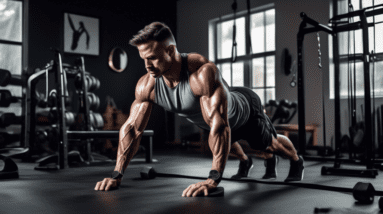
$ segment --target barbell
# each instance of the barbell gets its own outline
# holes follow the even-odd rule
[[[353,188],[335,187],[323,185],[306,183],[285,182],[271,181],[265,181],[254,179],[246,178],[238,179],[234,179],[222,178],[222,180],[230,181],[234,182],[253,183],[259,183],[273,185],[285,185],[313,189],[332,191],[348,193],[352,193],[354,198],[360,203],[365,204],[371,204],[374,200],[374,196],[378,196],[383,196],[383,191],[376,191],[371,183],[357,182]],[[163,173],[159,173],[155,171],[153,167],[144,166],[140,172],[141,178],[146,179],[153,179],[157,177],[185,178],[190,179],[199,179],[206,180],[207,178],[205,177],[191,176],[175,174]],[[382,197],[380,197],[379,202],[379,206],[383,209],[383,201]]]
[[[142,179],[153,179],[157,177],[177,178],[181,178],[200,179],[207,179],[205,178],[194,176],[188,176],[175,174],[161,173],[156,172],[154,168],[153,167],[149,167],[145,166],[147,167],[143,167],[140,173]],[[222,187],[217,187],[209,191],[209,197],[215,197],[224,196],[224,188]]]

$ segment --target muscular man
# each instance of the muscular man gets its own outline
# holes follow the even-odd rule
[[[130,44],[137,47],[141,58],[144,60],[148,73],[141,78],[136,85],[135,100],[131,107],[129,118],[120,129],[117,162],[111,178],[107,178],[97,183],[95,190],[108,190],[119,186],[126,168],[139,147],[139,143],[150,116],[152,105],[156,104],[185,118],[196,125],[209,131],[208,143],[213,155],[213,160],[210,174],[206,181],[190,185],[183,191],[182,196],[193,197],[201,194],[208,195],[210,190],[217,187],[222,177],[230,149],[240,160],[240,168],[235,178],[246,176],[252,164],[251,158],[247,157],[237,141],[241,139],[246,140],[253,149],[260,151],[259,155],[266,159],[266,173],[264,178],[275,178],[276,154],[284,156],[290,159],[290,171],[285,181],[300,181],[303,177],[303,159],[299,157],[293,145],[289,139],[281,135],[277,135],[272,123],[264,113],[259,97],[250,89],[243,87],[229,88],[215,65],[204,57],[196,53],[180,54],[177,49],[175,40],[169,28],[163,23],[155,22],[147,26],[130,40]]]

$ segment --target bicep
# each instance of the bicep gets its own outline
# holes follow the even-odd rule
[[[121,129],[126,130],[134,130],[136,134],[138,134],[144,131],[149,120],[151,112],[152,107],[152,103],[148,101],[144,101],[136,100],[131,104],[130,114],[127,120]],[[122,132],[122,133],[126,134],[126,131]]]
[[[207,95],[201,96],[200,100],[201,106],[201,110],[205,121],[211,128],[219,126],[228,126],[227,104],[227,99],[225,93],[225,92],[222,86],[218,86],[210,95],[211,96]]]

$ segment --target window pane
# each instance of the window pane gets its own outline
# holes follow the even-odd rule
[[[222,64],[222,65],[220,69],[222,73],[222,75],[224,79],[230,87],[231,85],[232,87],[231,80],[231,74],[230,63],[226,63]]]
[[[234,21],[231,20],[220,23],[217,24],[217,39],[218,59],[227,58],[231,58],[232,56],[233,39],[233,29]],[[245,18],[244,17],[236,19],[236,34],[237,50],[237,54],[238,56],[243,55],[246,53],[245,46]]]
[[[350,51],[350,53],[353,52],[353,47],[352,49],[353,42],[352,43],[349,43],[349,38],[351,42],[352,41],[353,41],[352,37],[353,35],[352,33],[346,32],[340,32],[342,33],[338,33],[339,50],[339,54],[342,55],[347,55]]]
[[[351,97],[351,89],[353,94],[354,92],[354,67],[352,63],[348,66],[347,63],[341,63],[340,66],[340,84],[341,98],[347,98],[349,94]],[[360,62],[355,64],[356,74],[355,73],[356,84],[355,82],[356,88],[356,96],[361,97],[365,96],[364,95],[364,80],[363,67],[363,63]],[[351,71],[347,72],[347,70],[348,69]]]
[[[383,37],[382,39],[383,31],[383,24],[378,24],[377,26],[376,24],[375,31],[375,40],[376,38],[375,45],[375,49],[376,47],[375,52],[378,53],[382,53],[383,51]]]
[[[275,9],[270,10],[266,11],[266,51],[274,51],[275,49]]]
[[[340,83],[339,88],[340,86],[340,98],[344,98],[343,99],[347,98],[349,94],[351,95],[349,91],[350,90],[349,87],[351,87],[349,81],[353,81],[349,79],[354,77],[349,73],[354,70],[352,64],[348,65],[347,63],[340,63],[340,67],[339,68],[341,72],[339,73]],[[330,75],[331,87],[331,92],[335,98],[335,89],[333,83],[334,85],[334,73],[331,77]]]
[[[360,4],[359,0],[351,0],[351,3],[353,7],[354,11],[359,10],[360,8]],[[354,22],[356,22],[360,21],[360,18],[357,16],[356,16],[352,19],[354,19]]]
[[[265,103],[264,98],[265,100],[264,96],[265,90],[263,89],[252,89],[260,98],[262,105],[266,104]]]
[[[256,13],[251,15],[251,24],[250,22],[251,30],[251,37],[252,47],[253,53],[257,53],[264,52],[265,50],[265,38],[264,19],[264,12],[259,12],[261,13]]]
[[[252,60],[253,70],[253,76],[252,74],[253,82],[252,80],[253,84],[252,87],[264,87],[264,58],[256,58]]]
[[[375,16],[375,22],[379,22],[383,21],[383,15],[379,15]],[[374,0],[374,5],[378,5],[383,4],[383,0]]]
[[[373,5],[373,1],[372,3],[373,0],[362,0],[362,7],[364,8],[369,7]]]
[[[267,89],[266,90],[266,103],[270,101],[268,100],[275,100],[275,88],[269,88]]]
[[[232,64],[233,70],[233,86],[244,86],[244,77],[243,62],[237,62]]]
[[[338,10],[337,14],[343,14],[348,12],[348,0],[339,0],[337,1],[338,3]],[[343,19],[340,21],[347,21],[347,18]]]
[[[20,45],[19,45],[0,44],[0,67],[1,69],[5,69],[10,71],[12,75],[21,75],[22,70],[21,63],[22,65],[21,57],[22,53],[22,49]],[[4,108],[0,108],[0,112],[12,112],[16,114],[16,115],[20,115],[21,113],[21,107],[20,103],[13,103],[8,107]],[[0,87],[0,89],[3,89],[10,90],[13,96],[17,96],[21,97],[22,95],[22,88],[19,86],[6,86],[6,88],[4,87]]]
[[[363,63],[356,63],[356,96],[364,96],[364,84]]]
[[[246,53],[246,46],[245,41],[246,43],[245,23],[245,17],[241,17],[243,18],[236,19],[236,34],[237,50],[237,54],[238,56],[245,55]]]
[[[375,47],[374,49],[375,44],[373,43],[375,43],[374,38],[374,29],[375,28],[371,27],[370,26],[368,34],[369,36],[369,42],[368,40],[369,44],[369,51],[371,52],[373,49],[375,54]]]
[[[268,56],[270,57],[266,57],[266,73],[267,71],[266,78],[266,82],[267,80],[266,86],[275,86],[275,56]]]
[[[380,62],[376,62],[375,67],[375,96],[383,96],[383,75],[378,71],[382,71],[383,69],[383,63],[382,61]]]
[[[363,53],[363,42],[362,31],[361,29],[356,31],[355,32],[355,53]],[[351,52],[353,53],[353,49]]]
[[[373,1],[372,3],[373,0],[361,0],[362,4],[362,8],[370,7],[373,5]],[[373,17],[367,17],[367,21],[370,23],[373,22]]]
[[[20,1],[0,1],[0,39],[5,40],[18,42],[22,42],[22,2]]]

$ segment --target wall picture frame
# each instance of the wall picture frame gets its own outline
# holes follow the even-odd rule
[[[92,17],[80,15],[72,13],[67,13],[67,11],[64,15],[64,53],[70,53],[77,54],[99,56],[99,46],[100,48],[99,41],[100,41],[99,34],[100,34],[99,18]]]

